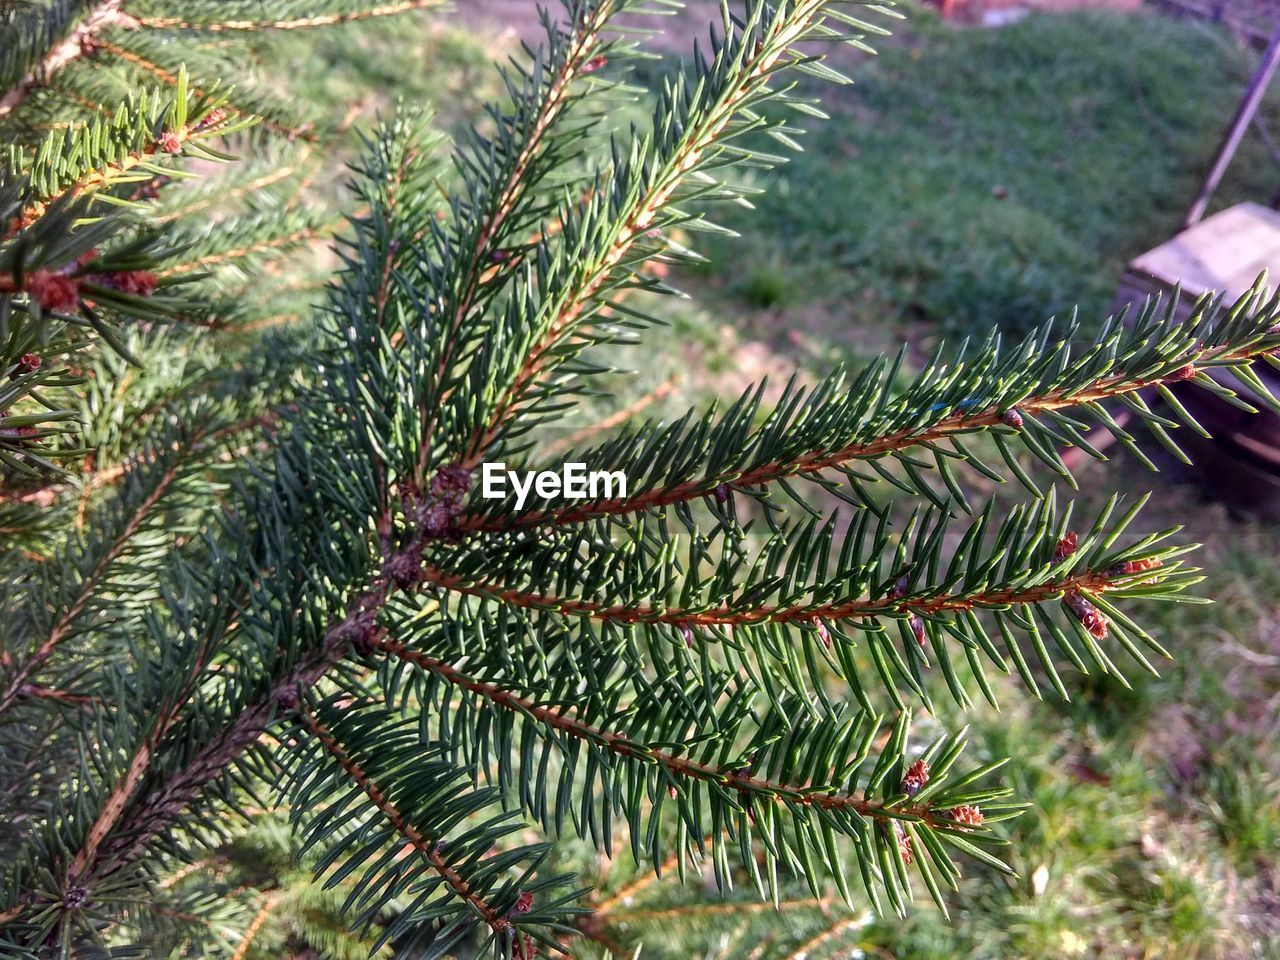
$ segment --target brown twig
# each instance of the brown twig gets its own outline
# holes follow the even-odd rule
[[[299,714],[310,731],[392,825],[424,858],[445,881],[454,893],[473,907],[499,938],[509,935],[514,931],[514,925],[485,902],[449,864],[437,849],[437,843],[426,838],[395,806],[367,772],[355,761],[327,727],[321,723],[309,706],[303,704],[299,709]]]
[[[619,755],[659,764],[676,776],[719,784],[728,789],[762,796],[794,805],[830,810],[851,810],[862,816],[880,820],[893,818],[884,812],[890,808],[882,802],[840,793],[826,792],[827,788],[800,787],[749,775],[739,770],[726,770],[636,742],[625,736],[600,729],[559,710],[540,705],[493,684],[470,677],[449,664],[408,647],[396,640],[382,637],[371,640],[372,647],[430,671],[446,681],[484,698],[493,704],[531,718],[576,738],[598,744]],[[935,824],[932,808],[926,804],[893,806],[894,815],[914,817],[930,825]]]
[[[741,487],[762,486],[792,476],[817,473],[853,460],[877,458],[923,444],[937,442],[1002,423],[1003,410],[995,409],[959,411],[946,416],[928,428],[905,427],[871,441],[855,443],[836,450],[816,450],[790,461],[774,461],[742,471],[725,473],[709,478],[690,481],[628,497],[599,500],[580,505],[499,517],[471,514],[460,517],[457,524],[463,531],[498,531],[545,524],[566,525],[601,517],[645,511],[710,496],[722,485]],[[1123,372],[1100,378],[1091,388],[1067,391],[1057,390],[1023,399],[1016,409],[1034,415],[1110,399],[1144,390],[1159,383],[1186,380],[1185,367],[1153,379],[1133,379]],[[1273,350],[1275,345],[1255,345],[1241,350],[1213,352],[1213,348],[1186,359],[1189,366],[1211,359],[1218,363],[1241,363],[1256,359]]]
[[[452,591],[475,596],[492,597],[514,606],[619,623],[675,624],[683,626],[746,625],[765,623],[804,623],[820,619],[832,621],[911,613],[929,615],[947,612],[1045,602],[1070,591],[1101,592],[1108,587],[1108,576],[1102,572],[1090,572],[1022,589],[1009,588],[966,595],[896,599],[891,597],[858,599],[826,604],[800,604],[787,607],[739,607],[724,605],[703,610],[623,604],[606,606],[585,600],[532,593],[489,584],[469,582],[464,578],[429,566],[422,571],[427,582]]]
[[[174,17],[164,18],[145,18],[138,21],[140,26],[157,29],[179,29],[209,32],[219,32],[304,29],[341,24],[443,6],[443,0],[401,0],[379,7],[349,12],[288,19],[252,21],[248,20],[201,23]]]
[[[530,351],[512,383],[494,407],[483,429],[472,438],[464,463],[473,468],[503,429],[531,386],[543,376],[551,353],[569,332],[640,238],[646,235],[654,220],[687,175],[694,170],[728,127],[741,103],[769,79],[770,74],[791,45],[803,38],[820,9],[822,0],[800,0],[792,14],[794,21],[748,56],[740,86],[729,92],[717,109],[708,110],[704,119],[687,136],[668,164],[668,169],[651,184],[647,193],[636,202],[629,215],[617,225],[611,245],[593,269],[583,274],[576,287],[569,291],[541,337]]]
[[[109,25],[116,24],[129,25],[137,22],[122,11],[123,0],[102,0],[90,7],[82,20],[63,40],[52,47],[38,64],[0,99],[0,118],[5,116],[20,105],[52,75],[91,48],[96,34]]]

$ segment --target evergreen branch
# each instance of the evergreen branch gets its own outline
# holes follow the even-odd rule
[[[429,671],[451,684],[471,692],[508,711],[526,717],[577,739],[600,745],[621,757],[660,765],[675,777],[707,781],[725,789],[760,797],[790,806],[855,812],[859,816],[885,821],[905,818],[919,821],[932,827],[940,824],[929,805],[895,804],[832,791],[828,784],[813,788],[796,786],[744,773],[739,768],[718,766],[693,760],[631,739],[584,722],[566,711],[540,705],[535,701],[523,698],[495,684],[475,679],[448,664],[387,637],[380,637],[369,641],[372,647]]]
[[[790,63],[785,59],[795,45],[813,37],[839,35],[819,32],[825,15],[836,5],[828,0],[801,0],[776,7],[753,2],[746,26],[729,21],[726,7],[725,37],[712,66],[702,62],[696,90],[688,95],[670,90],[655,119],[652,156],[644,156],[634,148],[627,164],[618,168],[586,204],[572,215],[576,229],[564,231],[576,239],[590,236],[590,255],[567,267],[557,290],[538,306],[538,314],[520,364],[509,383],[502,386],[485,420],[466,445],[463,463],[473,467],[509,425],[509,419],[525,400],[527,392],[556,364],[553,355],[588,312],[595,300],[614,284],[650,233],[666,224],[661,215],[693,175],[714,163],[743,116],[754,117],[750,108],[771,93],[768,85],[780,68],[805,62],[797,55]]]
[[[298,139],[311,143],[319,143],[319,135],[305,123],[291,123],[276,117],[256,103],[240,100],[232,100],[224,93],[223,100],[228,107],[245,116],[255,117],[264,128],[280,134],[291,140]],[[183,69],[181,64],[168,69],[137,50],[133,50],[105,38],[98,38],[94,42],[100,51],[131,65],[169,85],[176,85]],[[191,91],[196,97],[208,96],[210,92],[193,85]],[[139,44],[140,38],[130,42]]]
[[[651,473],[639,483],[629,474],[628,496],[554,507],[537,504],[517,513],[503,508],[460,516],[457,526],[464,531],[499,531],[528,526],[563,525],[653,510],[700,500],[725,500],[733,490],[745,493],[795,476],[811,479],[824,471],[858,461],[904,456],[917,446],[937,451],[938,444],[988,430],[1020,438],[1032,453],[1059,469],[1051,451],[1056,443],[1081,443],[1078,424],[1062,417],[1065,410],[1111,425],[1100,403],[1187,381],[1221,393],[1209,371],[1237,372],[1274,353],[1280,344],[1280,296],[1268,298],[1261,282],[1222,316],[1216,303],[1205,297],[1187,321],[1174,320],[1172,304],[1160,315],[1152,302],[1132,326],[1111,321],[1092,345],[1074,358],[1063,341],[1055,351],[1044,348],[1055,339],[1051,323],[1002,353],[993,339],[973,355],[963,352],[947,365],[938,357],[902,394],[891,396],[891,372],[883,365],[869,369],[848,392],[841,393],[841,374],[834,374],[808,394],[790,388],[772,414],[755,427],[759,389],[749,390],[718,423],[706,415],[691,427],[682,422],[657,434],[646,428],[567,459],[625,469],[635,463]],[[905,489],[937,497],[912,477]],[[983,466],[971,449],[960,448],[959,458]],[[1156,430],[1165,422],[1149,413],[1143,418]],[[846,471],[845,477],[856,485],[869,478]],[[681,461],[672,468],[669,451],[679,449]],[[1136,452],[1132,437],[1119,433],[1120,441]],[[817,437],[831,437],[831,445],[812,445]],[[939,470],[947,469],[947,456],[939,455]]]
[[[230,960],[246,960],[249,952],[258,933],[274,911],[284,896],[283,891],[273,891],[264,898],[261,906],[251,920]]]
[[[41,61],[33,67],[16,85],[9,88],[0,98],[0,119],[18,107],[54,74],[92,48],[96,35],[105,28],[113,24],[128,25],[135,21],[122,10],[123,0],[99,0],[87,7],[80,22],[65,38],[48,50]]]
[[[334,234],[342,221],[332,220],[326,223],[305,225],[283,234],[272,236],[229,248],[216,250],[194,259],[169,266],[156,274],[161,277],[178,276],[241,260],[257,254],[291,248],[318,239],[330,237]]]
[[[279,703],[292,701],[298,689],[310,688],[342,660],[349,645],[348,636],[332,631],[325,646],[303,658],[290,670],[270,685],[267,693],[241,705],[227,725],[210,737],[170,776],[155,784],[146,796],[138,799],[117,823],[111,837],[99,848],[96,860],[107,860],[109,865],[105,871],[108,875],[142,855],[147,845],[178,821],[192,806],[210,785],[217,780],[271,728]],[[91,867],[93,858],[86,858],[86,871]]]
[[[101,580],[112,566],[130,546],[137,532],[179,477],[185,464],[181,458],[175,457],[159,473],[150,477],[147,491],[126,514],[115,535],[102,549],[95,564],[80,581],[78,588],[68,604],[54,621],[48,633],[31,655],[16,665],[0,693],[0,716],[17,701],[33,675],[47,661],[70,634],[76,621],[85,611],[97,592]]]
[[[298,159],[296,163],[276,166],[259,176],[238,185],[228,190],[211,191],[205,196],[177,207],[168,209],[156,219],[159,223],[169,222],[189,217],[193,214],[223,205],[229,202],[260,195],[270,187],[292,177],[305,166],[310,158],[308,152]]]
[[[380,6],[343,12],[291,18],[256,20],[196,21],[175,17],[140,18],[137,22],[140,26],[155,29],[197,30],[203,32],[256,32],[270,30],[287,31],[337,25],[420,10],[426,10],[442,7],[446,0],[400,0]]]
[[[569,436],[550,445],[546,453],[551,454],[570,449],[593,437],[611,430],[628,422],[654,403],[659,401],[676,392],[680,374],[676,373],[669,377],[657,386],[623,408],[575,432]]]
[[[867,921],[862,917],[852,917],[839,920],[822,930],[811,938],[789,953],[784,960],[809,960],[813,955],[813,951],[837,939],[849,931],[867,926]]]
[[[832,621],[886,616],[933,615],[949,612],[1039,604],[1073,592],[1100,593],[1112,585],[1107,570],[1089,571],[1023,588],[1010,587],[968,594],[913,597],[895,600],[891,597],[854,599],[822,604],[802,604],[786,607],[750,606],[687,610],[676,607],[655,607],[639,604],[603,605],[589,601],[507,589],[491,583],[471,582],[465,578],[427,565],[421,573],[426,582],[458,593],[497,599],[512,606],[622,624],[672,624],[681,626],[748,625],[768,623],[810,624],[818,620]]]
[[[549,171],[534,170],[541,159],[552,152],[551,133],[572,105],[571,87],[607,59],[602,36],[612,18],[627,7],[633,0],[565,0],[572,30],[566,40],[552,43],[552,61],[544,71],[541,64],[524,78],[537,94],[516,99],[517,109],[510,117],[501,117],[501,132],[489,146],[488,156],[499,155],[498,169],[484,172],[468,215],[457,224],[458,244],[465,252],[449,264],[453,276],[441,285],[454,292],[438,323],[444,334],[435,378],[441,384],[468,343],[462,333],[486,290],[506,281],[513,273],[498,261],[513,255],[506,249],[513,224],[517,230],[522,219],[516,216],[535,194],[536,188]],[[438,412],[424,406],[421,444],[416,476],[419,483],[425,478]],[[544,15],[544,24],[551,42],[557,39],[556,29]],[[554,231],[542,231],[537,240],[544,240]],[[563,159],[553,159],[553,165],[563,165]],[[487,145],[477,139],[477,149]]]
[[[663,908],[616,910],[611,915],[619,922],[645,922],[675,920],[690,917],[745,914],[773,911],[785,912],[793,910],[815,909],[826,910],[837,905],[837,901],[831,897],[810,898],[783,900],[777,903],[769,902],[695,903]]]
[[[206,138],[223,135],[238,125],[226,117],[217,99],[207,99],[200,95],[188,96],[185,74],[176,78],[180,105],[162,105],[143,97],[135,108],[119,111],[115,117],[72,127],[41,147],[34,169],[27,171],[40,197],[24,207],[0,236],[5,241],[40,220],[56,201],[72,201],[126,183],[154,176],[158,159],[176,154]],[[125,203],[121,197],[108,197],[109,202]]]
[[[439,852],[438,840],[429,840],[410,822],[400,812],[382,790],[352,758],[346,749],[318,719],[309,705],[300,704],[299,714],[304,724],[392,825],[398,833],[406,839],[443,879],[458,897],[470,905],[500,940],[511,936],[514,929],[512,923],[472,891],[468,884]]]

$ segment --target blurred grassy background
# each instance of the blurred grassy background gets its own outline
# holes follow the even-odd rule
[[[1086,327],[1101,321],[1126,261],[1173,234],[1241,92],[1254,58],[1217,32],[1154,15],[1040,14],[998,31],[947,26],[923,8],[912,7],[879,58],[852,60],[853,87],[820,90],[832,121],[812,126],[804,155],[760,184],[769,188],[756,209],[733,214],[740,239],[713,238],[701,246],[714,263],[681,281],[693,299],[660,307],[674,327],[658,356],[647,346],[641,374],[617,378],[615,396],[647,415],[669,415],[711,395],[731,395],[757,378],[820,374],[839,359],[858,362],[906,338],[923,354],[941,336],[1023,329],[1079,303]],[[1204,592],[1216,605],[1147,610],[1145,623],[1177,656],[1158,679],[1132,673],[1132,690],[1106,678],[1072,677],[1073,703],[1037,702],[1013,680],[997,684],[1002,710],[980,704],[964,715],[939,698],[941,725],[972,724],[975,753],[1011,756],[1010,775],[1034,808],[1009,828],[1017,881],[971,866],[949,923],[923,903],[906,923],[854,917],[853,937],[814,944],[808,960],[839,955],[856,941],[864,955],[900,957],[1280,957],[1280,605],[1279,538],[1275,527],[1233,517],[1189,488],[1170,486],[1133,464],[1087,465],[1080,477],[1086,503],[1113,491],[1156,488],[1147,527],[1185,524],[1187,538],[1203,543]],[[377,22],[323,41],[275,39],[252,67],[339,118],[359,104],[357,128],[397,99],[434,106],[445,129],[467,121],[497,86],[491,63],[518,51],[516,36],[437,18]],[[638,888],[610,909],[623,930],[655,929],[646,956],[746,956],[752,944],[791,923],[823,929],[809,914],[736,912],[724,939],[725,917],[682,899],[669,885]],[[1215,204],[1270,197],[1280,174],[1257,135],[1248,137]],[[355,136],[340,147],[314,189],[335,190]],[[612,408],[587,406],[573,424],[586,430]],[[1263,120],[1280,130],[1280,102],[1271,96]]]

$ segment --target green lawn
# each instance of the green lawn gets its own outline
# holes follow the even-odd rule
[[[916,10],[879,57],[854,67],[855,86],[823,96],[834,122],[814,126],[804,156],[774,175],[757,213],[734,218],[746,241],[718,243],[712,278],[727,292],[754,306],[794,305],[813,298],[834,301],[842,322],[851,326],[919,321],[984,333],[993,323],[1020,330],[1078,303],[1088,323],[1103,317],[1126,260],[1175,233],[1244,85],[1253,58],[1202,29],[1156,16],[1036,15],[1003,30],[953,29]],[[1217,197],[1218,206],[1247,196],[1265,201],[1280,181],[1280,166],[1271,161],[1258,136],[1250,136]],[[1280,116],[1280,98],[1272,97],[1268,111],[1274,125]]]

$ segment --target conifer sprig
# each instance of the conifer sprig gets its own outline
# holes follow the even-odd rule
[[[1179,403],[1163,416],[1149,410],[1140,395],[1188,380],[1251,411],[1258,402],[1274,407],[1277,402],[1250,371],[1250,364],[1273,356],[1280,341],[1280,300],[1261,282],[1228,308],[1209,296],[1201,299],[1187,321],[1176,319],[1177,303],[1148,302],[1136,317],[1111,319],[1086,347],[1075,348],[1079,327],[1047,324],[1008,350],[995,335],[975,351],[961,350],[951,359],[941,351],[906,390],[894,387],[903,358],[871,364],[851,384],[843,370],[810,387],[792,382],[769,412],[762,410],[762,387],[747,391],[722,416],[711,410],[670,425],[646,423],[593,447],[564,454],[565,462],[587,462],[609,470],[624,462],[643,465],[639,475],[629,474],[628,496],[554,506],[531,494],[525,508],[515,511],[496,503],[458,519],[460,529],[498,532],[515,527],[571,524],[604,517],[651,511],[698,501],[723,514],[730,494],[760,497],[767,487],[795,478],[811,480],[860,507],[877,508],[877,484],[971,510],[956,471],[962,464],[1000,482],[1000,464],[1038,496],[1041,490],[1015,455],[1018,445],[1069,483],[1074,483],[1057,450],[1072,445],[1103,460],[1084,436],[1092,426],[1104,427],[1141,461],[1150,464],[1133,435],[1119,426],[1102,403],[1116,400],[1132,407],[1161,444],[1178,449],[1168,430],[1181,424],[1202,432]],[[995,437],[999,463],[965,443],[963,438],[983,432]],[[846,482],[833,484],[822,475],[834,469]],[[901,468],[891,473],[880,466],[885,459]]]
[[[1077,350],[1074,329],[1044,328],[1010,351],[997,341],[935,357],[901,387],[903,358],[787,391],[770,411],[761,385],[731,406],[623,431],[569,458],[628,473],[629,495],[570,507],[541,499],[512,515],[484,505],[475,487],[480,462],[535,451],[540,433],[651,317],[620,297],[631,288],[666,291],[643,267],[695,259],[672,234],[705,226],[715,203],[744,199],[734,171],[779,162],[757,149],[756,133],[791,147],[798,132],[771,111],[818,112],[794,88],[798,72],[839,81],[808,44],[877,32],[840,0],[742,0],[692,64],[663,83],[648,127],[622,132],[607,115],[640,48],[619,38],[616,15],[644,11],[628,0],[566,0],[564,20],[545,19],[546,48],[504,75],[511,106],[491,109],[489,132],[466,135],[450,169],[426,118],[403,114],[372,138],[355,172],[361,209],[337,247],[343,263],[314,332],[283,332],[223,379],[180,365],[168,383],[221,395],[261,381],[270,403],[158,404],[170,420],[86,518],[88,533],[64,538],[32,600],[7,595],[0,723],[20,734],[0,750],[0,772],[40,771],[15,797],[39,807],[32,823],[0,834],[10,856],[0,887],[0,954],[65,957],[147,940],[159,927],[127,903],[175,861],[231,832],[226,813],[287,805],[304,857],[372,948],[406,956],[480,955],[527,960],[577,928],[610,939],[581,914],[581,891],[550,871],[551,842],[569,833],[679,870],[708,861],[722,889],[745,883],[776,897],[791,886],[904,914],[920,884],[944,910],[969,862],[1007,873],[997,823],[1021,810],[991,757],[963,766],[963,730],[914,747],[905,691],[929,708],[941,683],[962,706],[975,688],[994,701],[989,665],[1069,696],[1063,664],[1117,675],[1113,643],[1140,662],[1165,649],[1132,618],[1139,600],[1178,600],[1199,578],[1161,534],[1128,534],[1142,504],[1081,520],[1036,483],[1025,453],[1064,475],[1058,448],[1099,422],[1137,449],[1102,403],[1128,403],[1162,441],[1177,422],[1196,428],[1168,385],[1195,384],[1240,404],[1273,403],[1248,364],[1276,358],[1278,302],[1260,286],[1227,311],[1206,302],[1182,325],[1153,305]],[[26,259],[0,262],[14,310],[73,336],[81,327],[52,295],[108,268],[85,254],[90,237],[114,237],[126,210],[98,210],[100,191],[132,203],[128,169],[96,182],[69,168],[21,237],[63,230],[75,243],[39,251],[49,305],[27,283]],[[391,13],[387,2],[197,6],[125,3],[149,32],[242,34]],[[252,266],[304,224],[286,215],[270,231],[249,212],[167,260],[175,278],[226,264]],[[1016,506],[969,503],[960,466],[997,476],[995,457],[1036,494]],[[268,416],[280,429],[270,456],[210,469],[224,443]],[[832,515],[789,481],[807,479],[854,510]],[[121,125],[116,157],[134,156],[146,124]],[[244,916],[247,944],[265,925],[263,906]],[[28,747],[44,736],[55,744],[43,762]],[[31,198],[12,190],[5,209],[21,212]],[[110,34],[133,57],[139,44]]]

